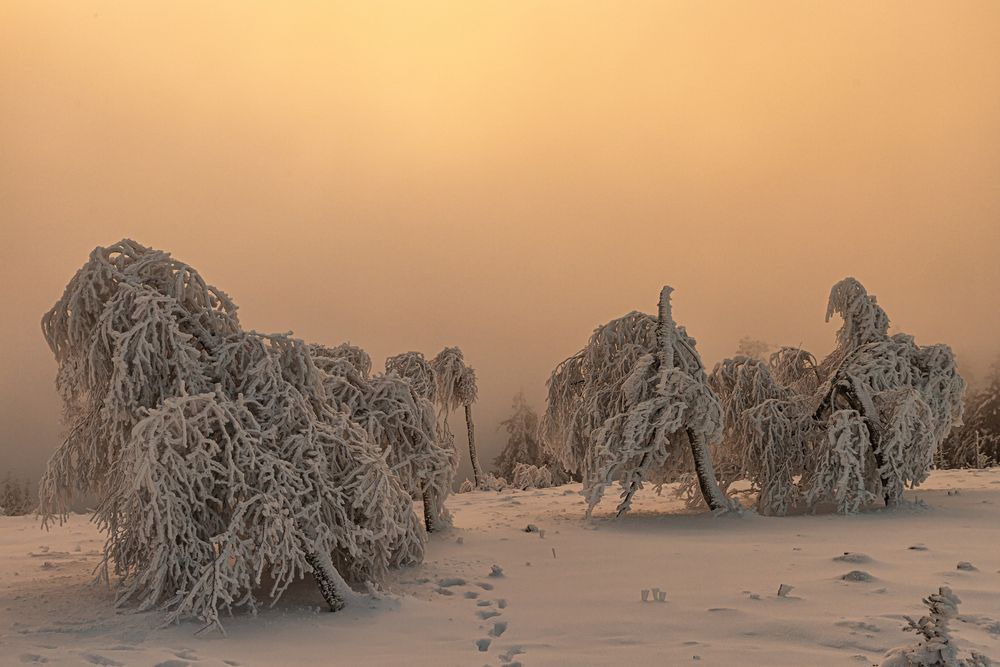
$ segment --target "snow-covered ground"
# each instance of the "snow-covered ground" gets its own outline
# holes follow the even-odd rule
[[[0,518],[0,664],[182,666],[261,665],[538,665],[792,665],[876,665],[887,649],[914,639],[902,630],[903,616],[923,614],[922,597],[948,584],[963,601],[955,634],[965,651],[972,647],[995,659],[1000,658],[1000,470],[937,472],[907,499],[927,503],[851,516],[828,515],[715,517],[685,510],[679,500],[644,490],[627,518],[611,519],[616,497],[610,493],[591,520],[583,519],[584,503],[575,485],[540,491],[461,494],[449,500],[456,528],[432,537],[424,566],[395,573],[383,598],[359,596],[341,613],[321,612],[319,595],[308,581],[257,617],[244,615],[226,620],[227,637],[200,630],[195,622],[158,630],[159,613],[116,614],[108,590],[89,586],[103,540],[84,515],[46,533],[32,517]],[[641,601],[642,588],[666,591],[666,602]],[[843,580],[854,570],[868,573],[870,580]],[[776,596],[781,583],[794,587],[786,596]],[[490,576],[492,565],[502,567],[502,576]],[[957,568],[963,560],[976,569]]]

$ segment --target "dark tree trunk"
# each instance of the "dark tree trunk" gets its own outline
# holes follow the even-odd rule
[[[343,609],[346,605],[345,601],[336,588],[335,582],[333,578],[323,565],[319,557],[315,552],[310,551],[305,554],[305,559],[312,569],[315,580],[322,596],[328,605],[331,612],[335,612]]]
[[[704,437],[689,429],[687,433],[690,443],[696,474],[701,492],[709,508],[713,511],[728,508],[728,500],[717,481],[710,452],[705,441]]]
[[[423,500],[423,510],[426,532],[431,533],[435,531],[434,520],[435,508],[432,499],[432,492],[426,491],[422,494]]]
[[[649,460],[649,452],[643,454],[637,468],[628,484],[628,488],[622,497],[622,499],[618,506],[616,516],[620,519],[630,507],[631,500],[638,489],[644,477]]]
[[[470,457],[476,488],[481,490],[483,481],[484,481],[478,458],[474,434],[474,425],[472,417],[472,407],[468,403],[465,407],[465,416],[467,427],[468,438]]]

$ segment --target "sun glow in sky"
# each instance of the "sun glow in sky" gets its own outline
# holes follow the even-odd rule
[[[53,362],[37,324],[92,248],[126,237],[170,251],[235,298],[245,328],[288,332],[331,345],[347,340],[367,348],[378,368],[387,354],[459,344],[480,375],[483,454],[491,457],[502,441],[496,427],[520,388],[539,409],[551,367],[581,347],[594,326],[635,308],[653,312],[661,284],[675,286],[675,316],[697,339],[708,365],[732,353],[743,334],[826,353],[838,325],[822,322],[828,290],[839,278],[853,274],[878,296],[897,329],[916,335],[918,343],[949,342],[966,369],[979,370],[1000,351],[1000,8],[995,2],[546,2],[164,3],[13,1],[0,4],[0,284],[5,313],[0,320],[0,456],[15,471],[36,473],[60,437]]]

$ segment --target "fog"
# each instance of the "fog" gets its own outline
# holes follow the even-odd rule
[[[826,353],[839,323],[823,321],[829,287],[851,274],[877,295],[896,329],[955,347],[964,372],[980,373],[1000,349],[1000,3],[603,2],[351,3],[161,3],[15,1],[0,3],[0,167],[0,471],[36,476],[61,437],[54,362],[38,323],[92,249],[126,237],[172,252],[234,298],[245,328],[294,334],[327,345],[349,341],[368,350],[378,368],[387,354],[460,345],[479,375],[478,431],[483,459],[493,458],[504,440],[498,426],[519,389],[541,410],[550,369],[583,345],[594,326],[636,308],[653,313],[661,284],[675,286],[675,318],[689,329],[709,365],[732,353],[743,335]]]

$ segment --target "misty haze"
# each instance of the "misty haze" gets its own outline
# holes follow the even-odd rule
[[[835,665],[982,667],[1000,659],[1000,4],[862,3],[525,2],[131,3],[12,0],[0,6],[0,286],[5,303],[0,360],[0,665],[287,665]]]

